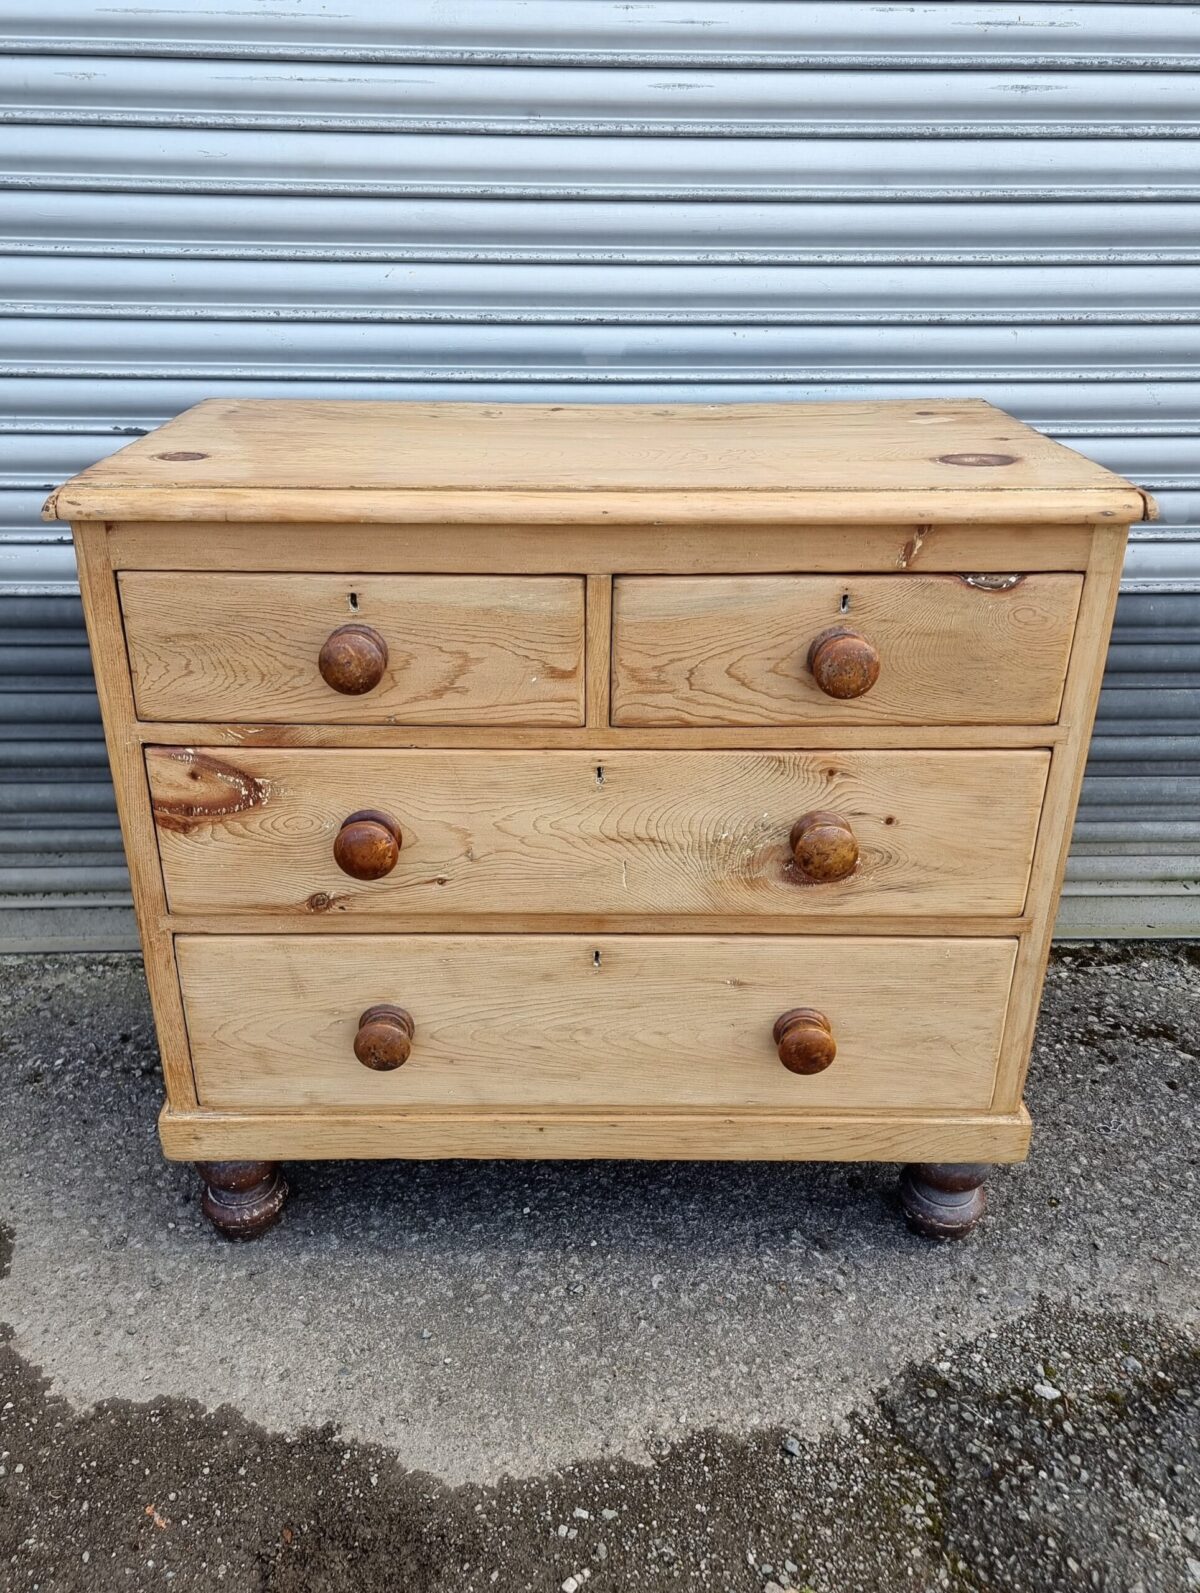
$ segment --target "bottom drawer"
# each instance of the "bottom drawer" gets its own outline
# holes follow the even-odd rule
[[[1015,940],[821,937],[337,936],[179,936],[176,947],[199,1100],[203,1107],[347,1107],[391,1111],[415,1107],[603,1107],[930,1108],[986,1110],[990,1101],[1016,947]],[[828,1021],[837,1054],[823,1071],[799,1075],[782,1066],[772,1032],[777,1018],[794,1008],[816,1008]],[[361,1013],[382,1002],[407,1010],[413,1021],[410,1057],[391,1072],[362,1065],[355,1052]]]

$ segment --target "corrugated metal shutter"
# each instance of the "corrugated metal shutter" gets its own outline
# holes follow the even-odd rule
[[[51,483],[196,400],[215,393],[414,397],[730,399],[982,394],[1155,490],[1166,521],[1134,542],[1073,859],[1063,923],[1078,932],[1190,927],[1200,839],[1200,465],[1200,169],[1200,7],[1176,4],[744,3],[728,0],[412,0],[405,4],[171,0],[129,10],[46,0],[24,10],[10,3],[1,51],[0,294],[7,317],[1,383],[0,893],[19,934],[86,901],[98,940],[122,934],[120,850],[64,539],[37,529],[38,502]]]

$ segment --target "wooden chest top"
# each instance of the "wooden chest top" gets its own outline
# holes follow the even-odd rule
[[[683,1156],[907,1160],[902,1205],[921,1233],[963,1235],[983,1211],[983,1162],[1022,1159],[1031,1127],[1021,1099],[1054,915],[1130,523],[1155,513],[1139,489],[979,400],[678,406],[371,403],[212,399],[92,467],[53,494],[46,515],[70,518],[168,1088],[160,1129],[168,1154],[201,1162],[206,1210],[223,1232],[242,1237],[278,1216],[284,1185],[268,1161],[287,1156]]]
[[[521,405],[213,399],[76,476],[50,498],[46,518],[166,520],[550,523],[764,522],[799,519],[828,524],[923,523],[1122,523],[1153,516],[1152,504],[1138,488],[979,400],[926,400],[823,404]]]

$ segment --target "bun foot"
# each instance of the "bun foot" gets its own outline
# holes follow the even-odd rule
[[[194,1165],[205,1183],[201,1208],[219,1234],[230,1240],[250,1240],[258,1237],[278,1221],[288,1194],[288,1186],[277,1162],[199,1162]]]
[[[910,1164],[902,1170],[899,1182],[899,1197],[904,1214],[910,1229],[925,1239],[960,1239],[970,1233],[986,1211],[986,1194],[983,1185],[990,1168],[985,1164]]]

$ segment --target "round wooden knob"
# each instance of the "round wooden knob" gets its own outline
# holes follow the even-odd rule
[[[818,810],[804,814],[791,829],[789,840],[796,868],[807,878],[821,884],[846,879],[855,872],[859,857],[858,844],[849,822],[836,812]]]
[[[880,666],[879,652],[863,634],[847,627],[838,626],[825,630],[811,642],[807,659],[807,666],[822,692],[836,699],[849,699],[861,696],[871,689],[878,677]]]
[[[343,872],[358,880],[368,881],[382,878],[391,872],[398,860],[402,842],[402,832],[396,820],[380,810],[358,810],[343,821],[335,840],[333,850],[336,863]]]
[[[780,1060],[788,1070],[798,1074],[813,1074],[821,1072],[833,1062],[838,1051],[828,1018],[814,1008],[795,1008],[782,1015],[775,1023],[773,1034]]]
[[[364,1066],[379,1071],[393,1070],[403,1065],[410,1057],[415,1026],[411,1014],[404,1009],[388,1004],[379,1004],[368,1009],[361,1015],[354,1043],[355,1056]]]
[[[388,649],[384,638],[371,626],[360,624],[347,624],[333,631],[322,646],[318,660],[320,675],[333,690],[346,695],[362,695],[374,689],[382,680],[388,661]]]

